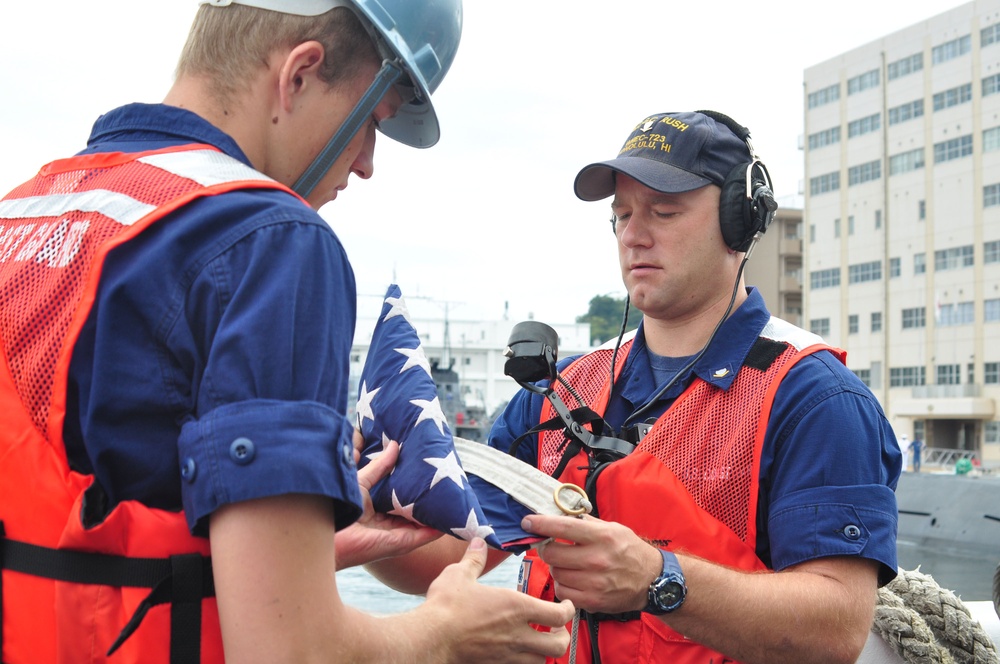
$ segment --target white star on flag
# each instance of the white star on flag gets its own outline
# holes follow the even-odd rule
[[[414,425],[414,428],[422,422],[429,420],[435,423],[440,433],[444,434],[446,423],[446,417],[441,408],[439,399],[436,395],[432,400],[414,399],[409,402],[422,410]]]
[[[375,419],[374,413],[371,407],[371,401],[381,388],[376,388],[370,392],[367,389],[367,385],[364,381],[360,389],[359,398],[356,409],[359,418],[362,422],[366,418],[373,420]]]
[[[424,370],[430,376],[432,376],[430,365],[421,345],[413,349],[407,348],[396,348],[394,350],[408,358],[399,371],[402,373],[409,369],[418,367]]]
[[[443,458],[425,458],[424,461],[437,469],[429,485],[432,489],[439,482],[444,479],[451,479],[458,486],[464,488],[464,481],[467,477],[458,462],[457,455],[453,451]]]
[[[392,499],[393,509],[388,512],[389,514],[399,516],[420,525],[424,525],[413,514],[415,503],[411,503],[404,506],[399,500],[396,491],[392,490]]]
[[[401,316],[408,322],[410,322],[409,313],[408,309],[402,297],[386,297],[385,302],[389,304],[391,308],[385,315],[382,320],[387,321],[392,318],[397,316]]]
[[[480,525],[475,510],[470,510],[465,526],[461,528],[453,528],[451,529],[454,534],[464,540],[468,541],[477,536],[485,539],[493,535],[495,531],[487,525]]]

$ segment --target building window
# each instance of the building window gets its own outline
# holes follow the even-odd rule
[[[822,147],[840,142],[841,128],[837,126],[810,135],[808,141],[810,150],[818,149]]]
[[[1000,299],[986,299],[984,302],[984,322],[995,322],[1000,321]]]
[[[988,444],[995,444],[1000,443],[1000,422],[992,421],[984,422],[984,433],[985,435],[984,442]]]
[[[840,92],[839,83],[826,87],[808,95],[808,106],[810,109],[839,100]]]
[[[922,365],[917,367],[910,367],[890,368],[890,387],[898,387],[921,386],[925,384],[925,369]]]
[[[971,35],[965,35],[932,48],[932,64],[936,65],[961,56],[967,54],[971,51]]]
[[[938,324],[943,327],[965,325],[974,323],[974,303],[970,301],[953,304],[944,304],[939,307],[937,319]]]
[[[890,279],[892,278],[896,278],[901,276],[901,259],[897,257],[895,258],[890,258],[890,271],[889,275]]]
[[[981,29],[981,47],[984,47],[1000,41],[1000,23]]]
[[[849,214],[848,221],[848,235],[853,237],[855,229],[854,216]]]
[[[871,312],[871,332],[876,333],[881,332],[882,328],[882,312]]]
[[[983,152],[989,152],[1000,149],[1000,127],[994,127],[983,131]]]
[[[1000,74],[995,74],[982,79],[982,96],[988,96],[1000,92]]]
[[[866,386],[871,387],[870,374],[870,369],[859,369],[853,371],[858,377]]]
[[[879,86],[879,69],[874,69],[863,74],[850,78],[847,83],[848,91],[848,96]]]
[[[960,365],[956,364],[949,364],[945,365],[936,365],[936,379],[935,384],[940,385],[956,385],[960,384]]]
[[[890,126],[923,116],[924,114],[924,106],[923,99],[918,99],[889,109],[888,114]]]
[[[876,160],[849,168],[848,172],[849,178],[849,186],[879,179],[881,176],[881,160]]]
[[[988,362],[984,364],[984,384],[1000,384],[1000,362]]]
[[[1000,205],[1000,184],[993,184],[984,186],[984,192],[983,203],[984,207],[991,207]]]
[[[810,195],[816,195],[833,191],[839,190],[840,186],[840,171],[834,172],[814,177],[810,179]]]
[[[815,224],[810,224],[809,236],[809,240],[810,244],[815,243],[816,235],[816,228]]]
[[[823,318],[821,319],[814,319],[810,320],[810,331],[814,334],[824,337],[829,335],[830,331],[830,318]]]
[[[882,210],[875,210],[875,229],[877,230],[881,229],[882,225]]]
[[[967,384],[975,384],[975,363],[967,363]]]
[[[868,282],[881,280],[882,276],[881,261],[873,261],[849,266],[849,284]]]
[[[924,148],[919,148],[907,152],[892,156],[889,159],[890,175],[894,175],[924,168],[925,162],[925,152]]]
[[[984,242],[984,263],[988,264],[1000,262],[1000,241]]]
[[[857,334],[859,331],[859,316],[855,314],[848,316],[848,334]]]
[[[926,204],[925,200],[920,200],[918,203],[918,220],[926,220]]]
[[[972,98],[971,88],[971,84],[966,84],[940,92],[933,95],[932,101],[934,113],[939,111],[959,105],[970,102]]]
[[[824,270],[810,272],[810,285],[812,289],[819,289],[833,287],[838,287],[840,284],[840,268],[832,268]]]
[[[903,76],[919,71],[923,69],[923,53],[917,53],[893,62],[887,65],[887,76],[890,81]]]
[[[925,307],[917,307],[902,310],[902,329],[924,328],[926,326],[925,313]]]
[[[939,271],[958,269],[966,267],[970,267],[974,265],[974,249],[972,245],[950,248],[948,249],[935,251],[935,269]]]
[[[925,274],[926,270],[926,261],[925,253],[921,252],[921,253],[914,254],[914,275]]]
[[[972,154],[972,136],[969,135],[952,139],[934,145],[934,163],[940,163],[968,156]]]
[[[880,120],[881,116],[877,113],[857,120],[853,121],[848,124],[848,139],[876,131],[880,128],[881,124]]]

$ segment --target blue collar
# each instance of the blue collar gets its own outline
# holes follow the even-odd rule
[[[177,107],[160,104],[146,104],[134,103],[117,108],[101,116],[94,124],[87,148],[81,154],[109,152],[136,152],[192,143],[208,144],[252,167],[248,158],[233,138],[193,112]]]
[[[748,297],[723,324],[709,347],[688,375],[680,377],[664,399],[675,399],[692,379],[692,374],[721,389],[728,390],[756,340],[771,316],[757,288],[748,287]],[[641,322],[615,391],[635,407],[641,406],[662,386],[656,386],[651,367]]]

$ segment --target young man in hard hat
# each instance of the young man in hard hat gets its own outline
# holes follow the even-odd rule
[[[2,661],[8,664],[66,662],[528,661],[565,651],[568,633],[541,634],[529,622],[561,627],[573,609],[475,583],[486,558],[482,540],[472,541],[462,561],[444,572],[416,611],[379,620],[344,605],[337,594],[335,569],[405,550],[434,536],[365,514],[367,488],[392,463],[391,453],[358,483],[351,423],[344,415],[356,300],[352,270],[339,240],[315,211],[347,186],[350,175],[371,177],[376,129],[410,145],[431,146],[439,131],[430,98],[455,57],[461,29],[461,0],[204,0],[181,57],[174,85],[161,105],[128,105],[101,116],[81,154],[52,163],[0,201],[0,352],[0,560],[2,564]]]
[[[752,150],[748,130],[722,114],[704,111],[651,114],[633,127],[616,158],[584,166],[575,179],[575,194],[584,201],[610,200],[611,220],[622,277],[630,300],[644,314],[638,331],[581,357],[566,359],[554,391],[569,408],[591,407],[600,418],[592,429],[603,438],[592,443],[547,425],[556,412],[539,393],[519,391],[494,425],[489,444],[506,451],[519,439],[518,457],[567,483],[585,487],[596,510],[582,519],[529,514],[522,523],[525,530],[552,539],[524,557],[520,582],[532,596],[572,600],[583,612],[571,656],[558,661],[663,664],[855,662],[869,635],[878,587],[896,576],[896,503],[893,491],[900,472],[900,454],[893,431],[873,394],[844,364],[844,354],[808,332],[770,315],[759,291],[744,285],[743,266],[777,209],[767,169]],[[370,567],[389,584],[412,591],[459,553],[443,538],[400,560],[376,562]]]

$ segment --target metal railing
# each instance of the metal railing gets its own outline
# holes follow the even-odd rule
[[[924,448],[921,453],[921,466],[952,467],[961,459],[968,459],[972,462],[974,466],[977,465],[978,455],[975,451],[944,448]]]

